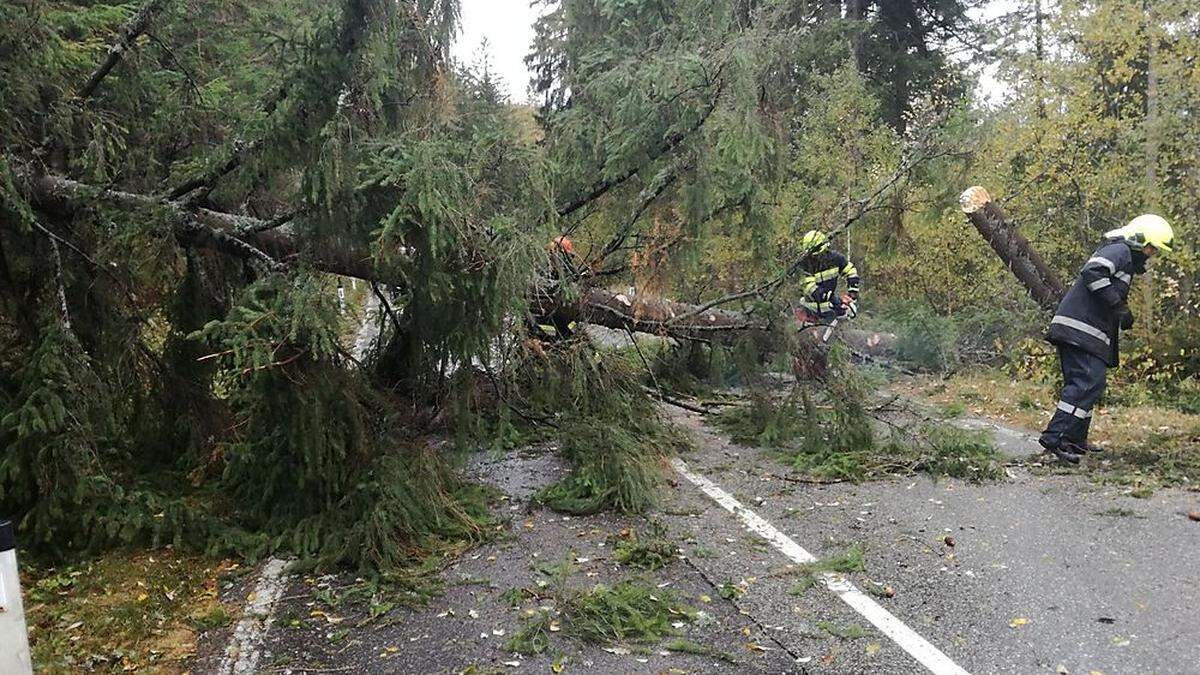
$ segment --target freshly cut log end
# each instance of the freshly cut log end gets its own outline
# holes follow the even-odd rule
[[[962,211],[968,215],[976,212],[992,201],[990,195],[985,188],[978,186],[972,186],[963,192],[960,196],[960,203]]]

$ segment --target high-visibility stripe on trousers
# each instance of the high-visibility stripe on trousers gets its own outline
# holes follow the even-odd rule
[[[1107,364],[1103,359],[1085,350],[1068,345],[1060,345],[1058,349],[1064,382],[1063,388],[1053,416],[1042,436],[1043,445],[1057,447],[1065,441],[1082,445],[1087,443],[1094,407],[1104,392],[1106,384]]]

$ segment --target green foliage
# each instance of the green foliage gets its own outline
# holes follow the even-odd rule
[[[788,572],[797,575],[799,579],[789,592],[793,595],[801,596],[817,584],[821,575],[833,572],[845,573],[865,571],[864,552],[862,545],[856,543],[847,548],[844,552],[834,556],[798,566]]]
[[[897,355],[906,362],[926,370],[937,372],[943,372],[952,368],[957,363],[958,357],[955,347],[958,336],[957,327],[951,319],[936,314],[928,309],[919,306],[915,306],[907,311],[893,314],[892,320],[896,326],[899,339],[897,346]]]
[[[166,3],[89,97],[77,94],[139,6],[35,1],[0,8],[0,302],[4,318],[0,341],[0,509],[19,518],[25,542],[60,554],[129,542],[185,546],[257,556],[275,550],[295,553],[311,564],[348,565],[377,573],[404,567],[422,552],[450,550],[480,537],[487,495],[461,482],[430,439],[434,417],[399,413],[445,400],[449,370],[485,353],[507,316],[522,314],[550,192],[533,141],[504,106],[485,96],[479,79],[444,67],[459,3],[420,1],[410,7],[370,0],[270,2],[241,6]],[[167,195],[186,184],[193,192],[178,205],[266,219],[295,211],[289,225],[266,236],[284,244],[287,269],[230,253],[231,231],[219,246],[194,222],[195,237],[180,237],[181,219],[156,206],[132,207],[81,187],[72,203],[47,208],[17,176],[27,167],[140,195]],[[336,281],[299,263],[343,251],[398,286],[383,347],[365,369],[345,358],[346,323],[332,294]],[[281,253],[252,236],[242,243]]]
[[[856,624],[851,624],[844,627],[825,621],[817,621],[816,626],[834,637],[842,639],[857,639],[865,637],[871,634],[867,630]]]
[[[716,423],[736,442],[745,445],[777,448],[784,447],[804,435],[806,422],[801,415],[797,402],[790,398],[778,404],[768,394],[754,391],[747,405],[731,406],[721,411],[715,418]]]
[[[143,481],[132,485],[124,479],[130,457],[127,440],[120,437],[119,414],[127,414],[71,332],[61,324],[52,321],[22,367],[14,375],[19,386],[0,419],[0,436],[6,451],[0,459],[0,504],[6,513],[18,515],[21,529],[29,536],[28,545],[58,551],[134,542],[183,544],[185,531],[204,537],[209,527],[204,512],[190,507],[178,496],[163,496]]]
[[[629,536],[618,539],[613,548],[615,560],[621,564],[650,571],[654,571],[665,567],[676,559],[679,550],[675,543],[668,538],[666,528],[657,522],[652,522],[645,534],[630,530]]]
[[[833,354],[831,368],[821,390],[802,384],[781,399],[765,392],[756,393],[748,406],[734,407],[722,412],[717,421],[736,441],[776,449],[798,471],[814,478],[828,480],[861,480],[867,477],[876,449],[876,442],[871,421],[865,408],[866,392],[863,380],[846,364],[844,354]]]
[[[569,585],[569,579],[577,570],[568,558],[558,565],[545,565],[541,570],[551,577],[550,587],[555,606],[555,611],[541,611],[527,618],[506,645],[506,649],[529,655],[539,654],[549,649],[552,633],[562,630],[565,635],[593,643],[653,643],[675,634],[671,623],[691,620],[695,612],[678,601],[675,592],[639,578],[625,579],[611,586],[597,585],[584,592]],[[508,593],[510,600],[518,600],[532,591],[514,589]]]
[[[703,656],[715,658],[730,664],[736,664],[737,662],[734,656],[728,652],[707,645],[703,645],[690,640],[680,639],[676,639],[665,643],[664,648],[669,651]]]
[[[845,363],[845,356],[835,352],[831,361],[831,369],[821,389],[803,383],[783,396],[766,392],[753,393],[749,405],[729,407],[714,420],[737,442],[772,449],[797,472],[816,480],[831,481],[860,481],[888,475],[921,472],[936,476],[947,476],[978,482],[1000,479],[1004,476],[1003,459],[984,433],[969,432],[942,425],[925,425],[915,428],[899,426],[886,435],[877,433],[874,419],[866,404],[869,382]]]
[[[515,404],[542,418],[554,420],[559,449],[573,466],[573,473],[560,482],[545,488],[537,497],[542,502],[563,512],[583,514],[611,509],[626,513],[640,513],[656,502],[655,494],[661,479],[661,459],[684,444],[681,433],[667,425],[641,387],[638,369],[626,359],[597,352],[586,342],[578,341],[544,354],[530,353],[523,365],[516,369],[517,380],[507,395]]]
[[[691,619],[693,611],[678,603],[674,592],[642,580],[624,580],[611,587],[599,585],[572,600],[566,613],[570,634],[591,642],[630,642],[653,643],[673,634],[672,622]]]
[[[197,631],[202,632],[223,628],[229,625],[232,621],[232,616],[228,610],[222,605],[218,605],[205,612],[192,615],[189,620],[189,624]]]
[[[331,295],[311,279],[283,286],[274,280],[253,286],[225,321],[209,323],[198,335],[220,354],[225,389],[238,416],[239,437],[224,450],[226,463],[221,483],[235,498],[249,528],[273,535],[275,545],[327,564],[345,563],[372,570],[396,570],[411,559],[414,548],[436,540],[473,540],[481,535],[480,523],[488,518],[482,493],[459,482],[429,447],[406,447],[397,441],[404,434],[395,417],[388,414],[389,399],[366,385],[362,378],[337,366],[339,318]]]
[[[746,593],[746,589],[740,585],[734,584],[731,580],[727,580],[717,586],[718,593],[721,598],[732,601],[737,599]]]
[[[528,656],[538,655],[548,650],[551,645],[551,626],[554,621],[553,615],[548,612],[538,612],[534,617],[526,619],[521,626],[509,639],[505,644],[505,651],[518,653]]]
[[[929,449],[921,451],[918,461],[918,469],[936,477],[945,476],[976,482],[992,481],[1002,479],[1005,475],[1003,458],[994,447],[986,432],[971,432],[944,425],[928,425],[922,435],[923,447]]]

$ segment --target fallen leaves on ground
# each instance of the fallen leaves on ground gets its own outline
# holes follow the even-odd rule
[[[1029,619],[1022,617],[1017,617],[1010,620],[1009,625],[1012,628],[1018,628],[1026,625],[1031,622]]]

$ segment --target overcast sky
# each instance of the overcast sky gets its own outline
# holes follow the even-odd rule
[[[486,38],[493,72],[506,84],[510,99],[514,103],[527,102],[529,75],[524,63],[524,57],[528,53],[534,34],[533,25],[542,7],[530,7],[530,0],[461,0],[461,31],[452,51],[456,59],[467,64],[473,64],[478,57],[481,43]]]
[[[531,0],[461,0],[461,31],[453,49],[454,57],[462,63],[473,64],[480,57],[480,45],[486,37],[493,73],[505,83],[511,101],[515,103],[527,102],[529,75],[524,62],[534,35],[533,24],[543,6],[531,7]],[[981,74],[980,96],[995,104],[1003,96],[1004,88],[993,78],[994,66]],[[991,18],[1014,8],[1017,0],[992,0],[983,9],[972,12],[977,18]]]

